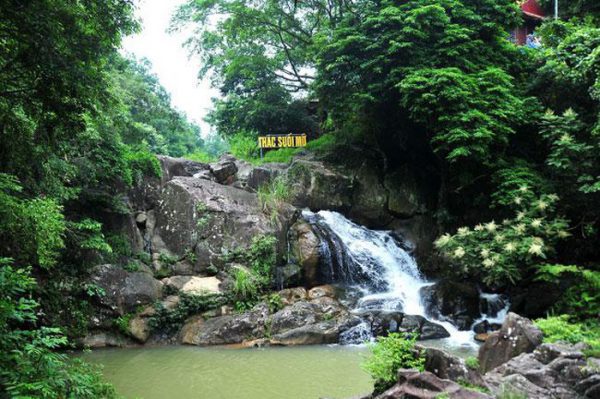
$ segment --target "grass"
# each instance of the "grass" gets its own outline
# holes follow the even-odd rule
[[[185,155],[184,158],[194,161],[202,163],[211,163],[216,161],[218,157],[205,151],[201,149],[199,149],[193,153]]]
[[[258,195],[259,201],[264,212],[270,214],[271,222],[275,223],[279,211],[285,202],[290,198],[291,194],[290,189],[286,181],[282,176],[278,176],[267,183],[258,188]]]

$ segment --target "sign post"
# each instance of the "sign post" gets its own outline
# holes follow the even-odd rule
[[[307,138],[306,134],[289,134],[285,135],[274,135],[258,136],[258,145],[260,150],[261,160],[263,157],[263,149],[273,149],[290,148],[305,147],[307,143]]]

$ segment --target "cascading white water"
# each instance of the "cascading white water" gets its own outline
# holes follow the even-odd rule
[[[433,284],[422,276],[415,260],[406,250],[401,247],[390,232],[370,230],[352,222],[339,213],[330,211],[322,211],[315,213],[305,210],[302,216],[316,228],[322,243],[322,255],[326,258],[329,265],[338,265],[335,269],[331,266],[326,277],[331,281],[343,283],[359,290],[361,296],[356,305],[356,311],[366,310],[401,311],[406,314],[422,316],[444,327],[451,336],[447,339],[449,345],[475,345],[473,331],[461,331],[449,321],[438,320],[427,313],[421,295],[421,288]],[[364,337],[366,333],[365,326],[358,326],[348,334]],[[483,315],[477,322],[484,320],[489,316],[499,320],[506,314],[496,311],[495,315]],[[482,299],[493,302],[500,298],[492,294],[482,294]]]

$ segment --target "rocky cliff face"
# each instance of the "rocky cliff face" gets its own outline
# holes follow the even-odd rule
[[[157,315],[153,309],[158,305],[177,311],[173,296],[203,293],[228,295],[233,269],[248,268],[229,255],[247,253],[256,237],[274,236],[277,243],[277,267],[273,289],[294,286],[314,287],[320,285],[318,269],[321,263],[318,238],[309,224],[298,218],[301,208],[341,210],[361,221],[376,226],[402,230],[427,214],[429,207],[426,196],[420,192],[410,172],[399,170],[385,175],[370,160],[349,168],[336,169],[309,155],[298,157],[290,164],[270,164],[255,166],[226,155],[214,164],[205,164],[182,159],[160,156],[162,174],[160,178],[145,177],[129,192],[127,202],[131,213],[107,220],[111,230],[127,237],[132,253],[119,264],[106,264],[95,269],[90,281],[106,292],[98,302],[98,313],[90,323],[92,341],[98,344],[122,344],[126,339],[114,339],[115,325],[130,338],[143,342],[152,338],[150,320]],[[171,341],[177,337],[186,343],[205,344],[239,343],[246,338],[258,339],[266,335],[274,337],[274,342],[289,344],[336,342],[341,331],[359,323],[331,294],[320,298],[307,297],[292,303],[278,313],[265,312],[264,307],[242,315],[232,315],[230,309],[224,308],[183,322],[183,332],[168,334]],[[289,190],[288,200],[273,210],[259,200],[258,189],[276,178],[282,178]],[[299,315],[309,317],[311,323],[292,323],[285,318],[298,319]]]

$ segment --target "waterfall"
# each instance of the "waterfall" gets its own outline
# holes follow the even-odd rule
[[[408,315],[419,315],[444,327],[450,335],[448,342],[454,345],[475,345],[473,331],[461,331],[450,322],[438,319],[426,313],[421,294],[421,288],[434,284],[423,277],[414,258],[392,232],[371,230],[352,222],[339,213],[330,211],[322,211],[315,213],[305,210],[301,216],[311,224],[321,243],[320,249],[322,262],[320,281],[340,284],[355,292],[358,298],[353,311],[359,314],[363,311],[400,311]],[[501,322],[506,313],[505,308],[498,308],[503,301],[496,294],[481,294],[482,303],[486,304],[485,311],[477,322],[487,320],[491,323]],[[341,340],[351,342],[354,336],[364,338],[367,333],[365,325],[360,325],[342,335]]]

